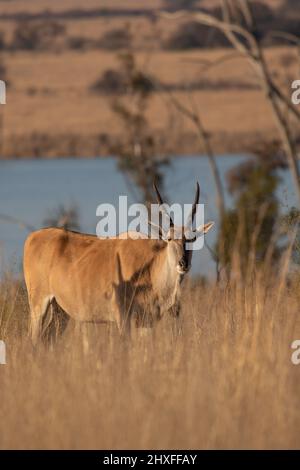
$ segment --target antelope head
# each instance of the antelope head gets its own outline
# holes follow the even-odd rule
[[[193,250],[191,248],[191,243],[195,242],[198,237],[208,232],[214,224],[214,222],[209,222],[193,230],[193,226],[198,203],[199,203],[200,193],[199,183],[197,181],[195,196],[190,215],[185,226],[181,226],[175,225],[171,216],[165,209],[163,200],[155,183],[154,184],[154,188],[159,206],[162,209],[169,219],[169,227],[166,233],[161,224],[157,227],[160,239],[165,241],[167,244],[169,258],[173,267],[174,265],[178,274],[182,276],[190,270]]]

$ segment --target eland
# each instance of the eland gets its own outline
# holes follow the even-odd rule
[[[192,251],[187,249],[188,241],[185,237],[187,226],[175,226],[170,215],[169,231],[164,232],[161,224],[157,227],[159,235],[157,240],[137,232],[128,239],[128,232],[113,238],[99,238],[93,235],[84,234],[60,228],[45,228],[31,233],[26,240],[24,248],[24,273],[30,308],[31,338],[35,345],[43,335],[46,315],[50,307],[56,306],[63,311],[67,319],[71,318],[76,321],[99,323],[116,322],[120,333],[130,334],[131,325],[142,326],[152,326],[169,310],[179,305],[182,280],[191,267]],[[195,198],[189,220],[192,227],[201,191],[197,182]],[[212,226],[214,222],[209,222],[196,229],[193,240],[207,232]],[[154,183],[154,187],[160,207],[164,204],[158,189]],[[51,308],[53,317],[58,309]]]

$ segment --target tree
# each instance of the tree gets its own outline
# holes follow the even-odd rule
[[[291,129],[291,122],[299,131],[300,119],[300,112],[291,102],[290,97],[285,96],[273,77],[270,69],[265,57],[261,42],[262,38],[256,23],[253,6],[248,0],[239,1],[237,0],[222,0],[222,15],[221,20],[218,16],[202,11],[197,11],[193,16],[200,23],[217,29],[224,34],[238,54],[249,62],[255,73],[260,87],[268,101],[274,122],[277,127],[285,153],[298,197],[298,202],[300,207],[300,174],[295,137]],[[226,60],[231,60],[233,56],[232,52],[227,54],[229,55],[217,60],[217,64]],[[300,39],[294,36],[293,40],[299,47],[300,43]],[[165,12],[164,16],[171,16],[173,15]]]
[[[122,126],[122,136],[120,141],[111,147],[112,153],[118,156],[119,167],[136,185],[142,193],[144,201],[147,203],[153,202],[153,181],[157,182],[163,193],[163,176],[162,167],[168,164],[168,159],[165,155],[159,156],[161,146],[153,131],[146,116],[150,98],[154,88],[152,82],[147,76],[137,65],[134,55],[130,52],[119,55],[120,65],[120,76],[122,77],[124,94],[113,99],[111,107],[113,111],[120,121]]]
[[[283,155],[277,142],[265,144],[255,149],[255,156],[238,165],[229,172],[227,176],[229,193],[233,196],[233,208],[226,211],[221,226],[216,247],[216,252],[218,263],[229,272],[234,255],[238,255],[241,269],[244,275],[247,271],[251,260],[258,264],[264,260],[277,224],[279,219],[279,203],[276,192],[280,179],[277,169],[286,167]],[[275,261],[278,257],[280,252],[279,248],[275,247],[271,260]]]

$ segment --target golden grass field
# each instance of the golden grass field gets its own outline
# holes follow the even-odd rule
[[[89,88],[108,69],[118,67],[118,57],[120,50],[89,49],[84,51],[74,51],[64,47],[64,42],[55,49],[37,52],[23,51],[3,52],[1,58],[6,66],[8,83],[7,105],[0,108],[3,120],[3,141],[1,149],[4,157],[23,157],[92,156],[110,153],[110,145],[125,132],[111,109],[112,98],[104,94],[94,95]],[[131,16],[121,17],[117,15],[106,18],[100,17],[62,20],[66,30],[63,41],[70,37],[101,38],[105,32],[129,26],[133,37],[132,46],[139,65],[143,71],[167,84],[186,86],[189,82],[204,81],[211,87],[195,91],[190,98],[186,92],[175,91],[175,96],[188,106],[190,99],[196,104],[204,124],[211,136],[215,152],[246,152],[258,140],[270,140],[278,136],[271,111],[262,91],[252,87],[257,83],[253,71],[245,59],[237,58],[223,63],[207,71],[203,71],[203,63],[214,62],[229,51],[220,49],[207,50],[203,49],[179,52],[162,50],[161,43],[186,19],[170,20],[159,17],[155,23],[146,16],[135,17]],[[203,152],[191,123],[176,112],[162,93],[154,93],[148,112],[148,119],[154,135],[162,136],[172,154],[199,153]],[[274,75],[288,97],[291,93],[291,82],[298,77],[297,53],[294,46],[267,48],[266,56]],[[66,11],[72,8],[83,8],[80,1],[39,1],[21,1],[1,2],[2,14],[22,12]],[[163,4],[159,1],[154,2],[120,1],[110,2],[106,1],[101,2],[101,7],[118,8],[158,8]],[[10,20],[0,20],[0,28],[9,42],[17,22]],[[99,8],[99,1],[89,0],[83,4],[85,8]],[[233,84],[229,89],[225,84]]]
[[[255,272],[246,283],[235,270],[227,285],[209,283],[205,285],[187,283],[183,303],[183,313],[178,325],[172,318],[165,318],[154,331],[134,336],[131,342],[121,341],[114,328],[90,326],[86,329],[73,327],[50,349],[40,345],[36,350],[32,350],[27,331],[27,299],[23,288],[9,280],[1,284],[0,317],[0,336],[7,343],[7,364],[0,366],[1,383],[0,408],[0,448],[17,449],[196,449],[283,449],[299,448],[300,411],[299,406],[300,367],[291,363],[291,341],[300,338],[300,314],[299,279],[287,281],[287,258],[284,257],[276,275],[264,270]]]
[[[111,53],[92,51],[84,53],[68,51],[63,54],[45,53],[36,53],[34,59],[30,53],[15,53],[5,59],[12,80],[12,87],[8,92],[7,105],[1,109],[4,119],[4,154],[8,156],[22,156],[35,155],[35,141],[39,141],[38,136],[47,136],[50,143],[43,148],[44,156],[71,155],[91,156],[108,152],[105,145],[99,147],[99,134],[108,135],[112,139],[122,133],[120,123],[111,110],[111,98],[104,95],[95,95],[88,89],[106,69],[117,67],[116,57]],[[211,134],[216,151],[222,152],[247,150],[253,141],[274,138],[277,134],[271,111],[262,91],[254,89],[223,89],[218,87],[218,82],[234,80],[242,84],[255,84],[252,70],[244,60],[236,59],[220,66],[221,70],[207,72],[207,80],[215,84],[213,89],[193,92],[192,99],[196,104],[207,129]],[[168,103],[168,98],[160,93],[154,93],[148,112],[149,121],[154,131],[163,135],[169,142],[174,153],[197,153],[201,150],[191,123],[182,117]],[[223,50],[181,53],[170,53],[159,51],[150,55],[142,52],[136,54],[140,63],[147,62],[147,72],[168,83],[184,83],[199,77],[199,66],[188,62],[198,59],[212,61],[224,54]],[[267,55],[279,80],[285,83],[286,94],[290,93],[289,86],[296,73],[295,65],[284,69],[284,73],[291,79],[284,79],[280,59],[295,52],[283,47],[269,50]],[[188,106],[190,96],[184,92],[176,92],[175,96]],[[170,135],[169,124],[172,112],[174,116],[175,127],[174,134]]]

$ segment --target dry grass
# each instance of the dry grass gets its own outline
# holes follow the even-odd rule
[[[91,326],[86,330],[78,328],[72,329],[51,349],[40,348],[32,350],[25,327],[27,312],[25,292],[16,284],[8,281],[2,285],[0,311],[0,338],[6,340],[9,364],[0,367],[1,380],[0,421],[0,448],[57,448],[62,449],[97,448],[148,449],[170,448],[298,448],[300,444],[299,434],[300,418],[299,401],[300,369],[291,364],[291,342],[300,337],[299,310],[300,300],[295,282],[287,285],[284,274],[280,279],[258,273],[247,285],[239,277],[233,278],[226,287],[214,285],[187,287],[181,328],[176,328],[171,318],[159,324],[155,332],[134,338],[130,345],[121,341],[113,328]]]

